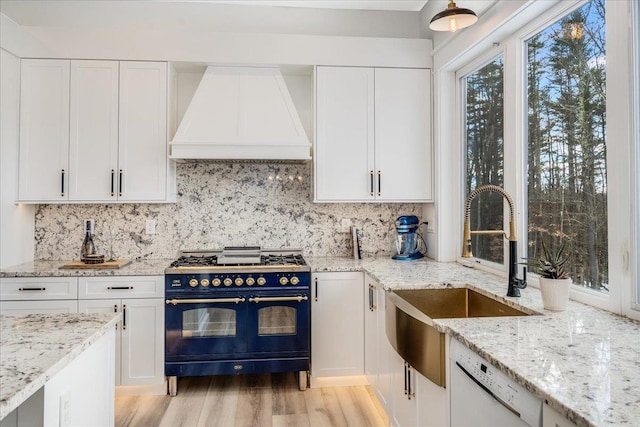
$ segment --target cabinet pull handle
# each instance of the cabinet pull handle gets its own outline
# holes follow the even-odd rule
[[[117,313],[118,311],[118,307],[115,303],[114,305],[114,313]],[[118,327],[118,323],[116,323],[115,328],[117,331]]]
[[[124,172],[123,169],[120,169],[119,172],[119,196],[122,196],[123,186],[123,176]]]
[[[45,291],[46,289],[45,287],[41,287],[39,288],[20,288],[17,290],[22,291]]]
[[[318,279],[316,278],[314,278],[315,288],[315,295],[314,299],[316,303],[318,300]]]
[[[371,284],[369,284],[369,307],[370,311],[374,311],[373,300],[373,288]]]
[[[134,289],[133,286],[111,286],[107,287],[107,290],[132,290]]]
[[[370,195],[373,196],[374,196],[374,172],[372,169],[370,172]]]
[[[408,363],[404,362],[404,394],[407,395],[408,395],[408,387],[407,370],[407,364]]]
[[[126,329],[127,326],[126,321],[126,305],[123,305],[123,326],[122,328],[123,330]]]
[[[115,196],[115,170],[113,169],[111,169],[111,195],[112,197]]]
[[[378,183],[378,190],[377,195],[380,196],[381,196],[381,173],[380,169],[377,173]]]
[[[61,172],[61,197],[64,197],[65,195],[65,173],[66,175],[65,169],[62,169]]]
[[[407,379],[408,387],[408,395],[407,393],[408,400],[411,400],[412,397],[415,397],[415,394],[412,389],[411,376],[411,367],[407,362],[407,375],[408,381]]]

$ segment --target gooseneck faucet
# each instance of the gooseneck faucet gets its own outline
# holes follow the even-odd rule
[[[480,186],[473,190],[467,197],[465,204],[464,216],[463,239],[462,257],[469,258],[473,258],[471,239],[471,234],[497,234],[506,235],[505,230],[476,230],[472,231],[470,225],[470,213],[472,200],[479,194],[485,192],[496,192],[503,196],[508,202],[510,212],[509,219],[509,236],[507,237],[509,242],[509,271],[507,296],[512,297],[520,297],[520,289],[526,288],[526,266],[524,269],[524,279],[517,278],[518,271],[517,264],[517,242],[515,221],[514,204],[513,200],[509,194],[501,187],[489,184]]]

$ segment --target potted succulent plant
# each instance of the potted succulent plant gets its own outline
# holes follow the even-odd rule
[[[537,260],[534,265],[535,271],[540,277],[539,281],[541,290],[544,308],[549,310],[560,311],[565,310],[569,299],[569,291],[572,281],[566,268],[566,265],[569,260],[569,255],[565,253],[565,242],[563,241],[555,251],[549,249],[543,239],[542,244],[542,257]]]

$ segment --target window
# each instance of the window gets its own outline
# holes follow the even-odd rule
[[[633,230],[635,238],[635,244],[632,250],[635,255],[635,262],[631,261],[631,264],[635,270],[633,274],[635,281],[635,294],[635,298],[632,297],[631,305],[633,309],[640,311],[640,225],[637,219],[640,218],[640,6],[636,1],[632,6],[633,32],[632,45],[633,59],[632,82],[634,82],[633,93],[632,122],[631,124],[634,130],[634,143],[632,151],[634,161],[632,166],[635,173],[631,173],[635,177],[633,192],[635,196],[635,207],[633,214],[635,230]]]
[[[599,292],[608,292],[607,188],[605,131],[606,127],[605,68],[606,60],[605,39],[604,0],[592,0],[526,40],[527,67],[528,141],[527,201],[528,221],[528,258],[539,258],[541,250],[541,240],[555,248],[563,240],[571,256],[569,267],[573,283]]]
[[[503,74],[503,58],[501,54],[489,63],[464,76],[462,80],[464,101],[464,123],[466,147],[466,164],[465,183],[466,195],[481,185],[492,184],[503,187],[504,183],[503,124],[504,113],[503,94],[504,79]],[[472,230],[503,230],[503,199],[501,195],[489,192],[479,194],[472,202],[470,223]],[[504,237],[500,234],[472,236],[472,248],[474,257],[504,265]]]

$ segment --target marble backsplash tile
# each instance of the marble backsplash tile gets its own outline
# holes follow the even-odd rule
[[[312,164],[248,163],[199,162],[179,163],[177,169],[177,204],[89,204],[41,205],[37,208],[35,230],[35,259],[48,260],[78,259],[83,236],[83,219],[95,219],[95,244],[98,252],[108,255],[110,235],[113,249],[117,258],[174,258],[180,249],[212,249],[230,245],[259,245],[265,248],[302,248],[306,256],[348,256],[352,253],[350,233],[338,233],[341,218],[347,218],[362,231],[362,249],[365,256],[392,253],[392,223],[397,216],[405,214],[422,215],[422,204],[324,203],[312,203]],[[156,220],[156,235],[146,235],[145,228],[147,218]]]

